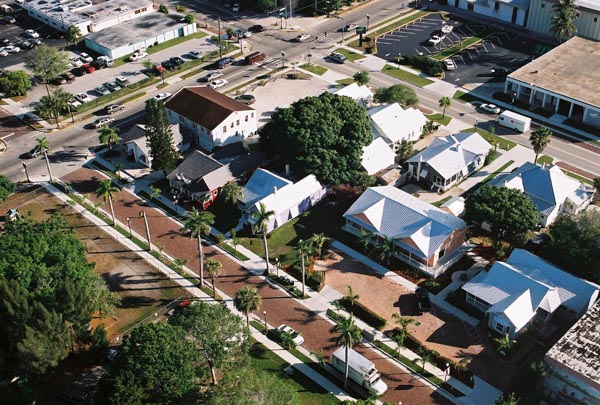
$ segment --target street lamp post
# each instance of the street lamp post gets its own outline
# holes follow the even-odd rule
[[[281,51],[282,61],[282,68],[286,67],[285,66],[285,52],[283,51]]]
[[[311,57],[312,57],[311,50],[310,46],[309,45],[307,56],[308,60],[308,64],[310,67]]]
[[[450,364],[448,363],[445,364],[446,367],[444,371],[444,383],[448,382],[447,381],[448,376],[449,372]]]
[[[344,38],[345,26],[344,22],[344,18],[343,17],[339,17],[341,18],[342,26],[342,31],[341,42],[343,46]]]
[[[28,183],[31,182],[30,179],[27,168],[27,164],[26,163],[22,161],[21,163],[25,174],[26,175],[26,179]]]
[[[127,222],[129,231],[129,237],[132,238],[131,222],[131,218],[129,217],[126,218]]]
[[[267,312],[265,311],[263,311],[264,320],[265,336],[268,332],[267,319]]]
[[[366,26],[366,30],[365,34],[367,34],[369,28],[369,24],[370,18],[371,17],[370,14],[366,14],[367,22]]]
[[[147,218],[145,211],[141,210],[139,214],[139,216],[143,218],[144,220],[146,230],[146,234],[148,242],[149,249],[147,250],[151,251],[152,249],[150,233]]]
[[[71,107],[70,103],[67,103],[67,107],[71,117],[72,122],[75,122],[73,112],[71,108]]]
[[[279,272],[280,260],[277,256],[277,258],[275,258],[276,275],[278,278],[279,276]]]
[[[400,52],[398,53],[397,62],[398,66],[398,70],[400,70],[401,60],[401,54]]]
[[[517,94],[516,92],[513,92],[511,102],[513,112],[514,110],[514,106]]]

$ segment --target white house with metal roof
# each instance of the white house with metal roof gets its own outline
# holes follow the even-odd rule
[[[429,185],[430,189],[442,192],[451,188],[482,167],[485,163],[486,157],[493,147],[477,133],[459,133],[443,137],[436,137],[426,149],[407,160],[410,176],[418,181],[424,181]]]
[[[372,91],[365,85],[361,86],[354,82],[334,92],[334,94],[341,96],[346,96],[352,98],[356,102],[363,105],[366,105],[372,101],[374,95]]]
[[[498,187],[505,187],[519,190],[529,197],[538,210],[540,225],[545,226],[552,224],[557,217],[563,213],[574,215],[582,211],[591,203],[594,192],[593,188],[585,185],[563,173],[559,167],[554,165],[545,165],[539,166],[527,161],[525,164],[513,172],[499,176],[490,183]]]
[[[346,212],[343,217],[347,220],[343,229],[358,236],[370,235],[371,242],[376,245],[388,240],[393,240],[397,248],[396,257],[414,267],[435,278],[441,274],[464,253],[462,247],[467,226],[463,220],[392,186],[369,187]]]
[[[245,212],[242,220],[253,226],[257,221],[252,217],[252,213],[259,210],[261,204],[264,204],[266,211],[272,211],[275,213],[269,219],[267,225],[267,232],[270,232],[286,223],[309,209],[320,201],[327,195],[328,191],[327,187],[322,185],[312,173],[296,183],[284,185],[282,188],[272,187],[270,193],[262,198],[254,202],[253,206]],[[264,173],[258,175],[270,185],[273,184],[274,176],[265,176]],[[255,184],[251,187],[256,191],[262,189]]]
[[[485,313],[489,328],[503,335],[507,334],[510,338],[514,338],[531,322],[546,323],[557,311],[578,318],[592,306],[598,297],[598,286],[565,272],[526,250],[514,249],[506,262],[495,262],[489,271],[482,271],[462,287],[466,294],[466,302]]]
[[[417,141],[421,135],[424,127],[427,122],[425,115],[419,110],[412,108],[403,109],[399,104],[395,103],[374,107],[368,111],[375,137],[381,137],[389,144],[394,144],[399,143],[403,140],[413,141]]]
[[[265,198],[269,195],[276,192],[289,185],[293,184],[292,181],[279,176],[265,169],[259,168],[252,175],[242,189],[242,193],[238,200],[238,208],[244,212],[254,208],[255,203]]]
[[[381,138],[376,138],[368,145],[363,148],[363,153],[361,159],[361,165],[366,172],[370,175],[374,174],[395,164],[395,153],[391,147]]]

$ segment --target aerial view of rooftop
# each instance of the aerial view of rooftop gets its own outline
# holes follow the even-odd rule
[[[596,0],[256,0],[118,0],[1,0],[0,5],[0,314],[0,385],[4,403],[13,404],[404,405],[444,404],[485,405],[600,404],[600,45],[600,3]]]

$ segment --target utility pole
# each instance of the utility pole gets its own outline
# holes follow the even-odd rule
[[[221,35],[221,19],[219,15],[218,20],[218,35],[219,53],[219,58],[222,59],[222,45],[221,40],[222,42]]]
[[[147,217],[145,211],[141,210],[139,214],[139,216],[143,217],[145,225],[146,231],[146,235],[148,240],[148,244],[149,248],[147,249],[150,251],[152,251],[152,246],[151,241],[150,234]]]

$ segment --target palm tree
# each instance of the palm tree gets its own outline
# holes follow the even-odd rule
[[[422,372],[426,371],[425,370],[425,364],[432,361],[434,356],[432,351],[430,350],[422,350],[420,354],[421,356],[422,368]]]
[[[446,110],[451,105],[451,101],[450,97],[444,96],[439,101],[439,106],[443,108],[443,115],[442,119],[444,119]]]
[[[200,288],[203,288],[204,259],[202,243],[202,234],[206,234],[210,233],[210,227],[214,222],[214,218],[212,214],[208,212],[200,212],[194,207],[183,221],[184,227],[181,229],[190,233],[190,238],[197,238],[200,263],[199,262],[200,272]]]
[[[371,244],[371,238],[373,234],[361,228],[360,227],[359,233],[360,243],[366,253],[367,253],[369,245]]]
[[[317,249],[317,253],[319,258],[322,257],[322,249],[325,244],[329,239],[328,237],[327,237],[322,233],[318,234],[314,234],[311,239],[314,244],[315,248]]]
[[[256,288],[248,286],[241,289],[235,293],[234,300],[234,305],[237,310],[245,314],[247,323],[247,327],[249,328],[249,313],[258,309],[262,305],[262,300]]]
[[[499,338],[494,338],[494,340],[498,345],[497,351],[507,351],[511,349],[517,341],[511,339],[508,334],[505,334],[505,335]]]
[[[159,187],[151,186],[149,187],[150,191],[149,195],[150,199],[158,199],[158,197],[162,194],[162,190]]]
[[[392,317],[394,319],[395,323],[401,326],[399,329],[399,333],[396,334],[397,339],[395,339],[396,343],[400,346],[404,346],[405,339],[408,334],[408,325],[417,322],[412,318],[403,317],[398,314],[393,314]]]
[[[255,228],[255,233],[262,233],[264,250],[265,250],[265,257],[266,269],[268,273],[269,267],[269,255],[267,241],[267,234],[268,224],[269,218],[275,214],[275,212],[271,210],[267,210],[266,206],[261,202],[259,206],[259,210],[251,214],[252,218],[256,221]]]
[[[379,249],[380,253],[379,257],[381,260],[385,260],[387,265],[389,266],[390,260],[396,253],[396,246],[395,239],[393,238],[384,237],[383,242],[379,245]]]
[[[534,164],[537,164],[538,157],[540,153],[542,153],[545,148],[550,142],[550,137],[554,134],[547,127],[541,127],[532,132],[529,139],[533,148],[535,153],[535,157]]]
[[[280,335],[281,342],[284,347],[288,350],[290,350],[294,349],[297,345],[292,335],[288,333],[285,332]]]
[[[297,249],[300,254],[301,258],[302,280],[302,296],[306,295],[305,294],[305,256],[309,256],[313,249],[312,240],[308,240],[304,241],[305,240],[299,239]]]
[[[211,259],[213,258],[207,260],[206,264],[206,268],[207,274],[211,277],[213,294],[213,298],[217,297],[216,296],[215,281],[216,277],[218,277],[221,271],[222,267],[222,263],[215,259]]]
[[[558,41],[562,43],[564,38],[570,38],[577,30],[574,21],[578,18],[579,14],[577,10],[575,0],[559,0],[553,7],[553,14],[551,20],[551,26],[550,31],[555,34]]]
[[[354,294],[353,289],[351,286],[347,286],[348,291],[347,295],[343,296],[343,299],[349,303],[351,308],[352,309],[355,304],[359,302],[358,301],[360,297],[358,294]]]
[[[36,138],[37,144],[38,149],[43,153],[45,160],[47,168],[49,174],[49,178],[51,183],[53,182],[53,178],[51,170],[47,153],[51,150],[50,149],[48,141],[46,137],[39,137],[41,138]]]
[[[414,149],[414,145],[412,141],[405,139],[403,139],[400,143],[396,143],[395,146],[395,151],[399,158],[402,162],[413,154]]]
[[[108,179],[100,182],[96,191],[97,197],[102,197],[104,203],[108,202],[110,207],[113,224],[113,226],[116,225],[115,216],[113,205],[113,201],[115,196],[120,190],[112,184],[112,180]]]
[[[232,204],[236,204],[237,200],[242,196],[243,188],[236,182],[231,182],[223,186],[221,190],[221,194],[226,201]]]
[[[368,71],[358,71],[360,72],[356,72],[353,76],[354,81],[360,86],[362,86],[368,84],[370,80],[370,76]]]
[[[100,128],[98,132],[99,134],[99,140],[101,144],[108,146],[109,150],[111,150],[113,146],[121,140],[118,134],[119,128],[105,126]]]
[[[333,331],[341,334],[336,340],[336,344],[341,345],[345,347],[345,373],[344,388],[347,388],[349,365],[348,359],[349,355],[349,349],[359,343],[362,338],[361,332],[354,320],[353,315],[351,315],[347,318],[344,318],[333,327]]]

